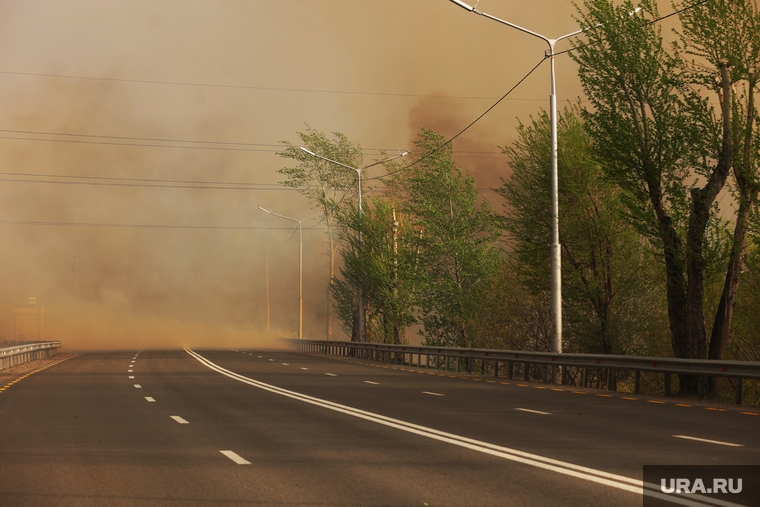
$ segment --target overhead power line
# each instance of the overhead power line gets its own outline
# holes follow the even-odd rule
[[[345,95],[378,96],[418,98],[453,99],[482,100],[493,100],[497,97],[471,96],[461,96],[426,94],[359,91],[280,87],[270,87],[243,85],[234,85],[214,83],[197,83],[177,81],[150,80],[66,75],[58,74],[4,71],[0,71],[0,74],[37,77],[48,77],[62,79],[116,82],[194,87],[252,90],[285,92],[314,93]],[[544,99],[520,98],[514,98],[509,100],[522,101],[541,101]]]
[[[451,143],[469,129],[492,110],[505,99],[521,84],[548,58],[545,55],[537,64],[500,98],[480,115],[456,134],[436,148],[423,156],[407,165],[383,175],[371,178],[367,178],[367,180],[374,180],[383,178],[405,170],[427,159]]]
[[[45,184],[76,185],[89,186],[141,187],[142,188],[163,188],[186,189],[203,189],[226,190],[270,191],[296,191],[296,188],[283,187],[266,187],[244,186],[227,186],[223,184],[204,185],[192,184],[169,184],[147,183],[135,183],[100,181],[52,180],[13,178],[0,178],[0,182],[7,182]]]
[[[663,16],[648,21],[645,25],[651,25],[657,23],[703,4],[704,4],[711,0],[701,0],[693,4],[686,6],[682,8]],[[557,56],[569,53],[577,49],[591,44],[592,43],[584,43],[572,48],[555,53],[555,56]]]
[[[107,223],[81,222],[41,221],[18,220],[0,220],[0,224],[11,225],[54,226],[67,227],[120,228],[149,229],[178,229],[203,230],[292,230],[292,227],[265,227],[243,226],[225,226],[203,225],[150,224],[129,224]],[[326,227],[321,228],[313,227],[309,227],[304,230],[314,230],[327,231]]]
[[[55,142],[79,144],[87,144],[134,147],[148,147],[182,149],[264,152],[274,153],[284,151],[284,144],[240,142],[217,141],[188,139],[124,136],[93,134],[38,131],[14,129],[0,129],[0,133],[25,135],[72,137],[78,139],[63,139],[36,137],[0,136],[0,139],[30,141]],[[457,151],[459,158],[483,158],[501,155],[500,152],[478,151]],[[402,151],[396,148],[362,148],[362,152],[366,155],[377,155],[385,152]],[[180,144],[159,144],[157,143],[182,143]],[[129,142],[115,142],[117,141],[131,141]],[[201,146],[192,146],[194,143]]]
[[[63,175],[57,174],[34,173],[0,172],[0,175],[9,176],[34,177],[57,178],[65,178],[89,180],[123,181],[132,182],[141,182],[186,184],[189,185],[193,184],[204,185],[226,185],[257,186],[284,187],[284,185],[277,183],[261,183],[239,182],[230,182],[199,180],[183,180],[161,179],[139,178],[114,177],[100,176]]]

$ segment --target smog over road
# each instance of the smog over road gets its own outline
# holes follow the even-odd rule
[[[754,97],[760,66],[760,14],[749,0],[641,3],[587,0],[580,15],[571,0],[3,0],[0,11],[0,504],[18,506],[182,505],[545,506],[760,505],[757,426],[760,400],[760,239],[756,212],[760,194]],[[556,64],[556,110],[550,109],[550,60]],[[583,25],[582,41],[551,40],[577,31]]]
[[[312,214],[308,201],[292,190],[281,188],[277,171],[289,162],[276,155],[282,141],[299,142],[296,133],[309,126],[327,132],[341,132],[363,147],[365,164],[380,158],[378,149],[407,150],[422,126],[451,136],[480,114],[543,58],[544,43],[470,16],[439,0],[395,0],[383,2],[314,1],[242,1],[71,2],[9,1],[0,5],[0,93],[4,105],[0,123],[0,228],[3,238],[0,262],[0,336],[12,334],[12,308],[24,307],[31,294],[45,310],[46,337],[63,340],[70,350],[183,345],[261,344],[266,337],[263,243],[271,243],[272,335],[293,336],[297,329],[297,237],[288,239],[293,224],[260,213],[259,205],[296,218]],[[493,111],[454,143],[456,161],[474,174],[484,196],[510,172],[499,147],[512,142],[517,121],[547,106],[548,68],[541,68]],[[319,338],[325,336],[327,249],[323,225],[307,224],[304,239],[304,335]],[[516,21],[547,33],[565,33],[575,28],[570,1],[549,1],[539,10],[520,3],[508,12]],[[580,91],[573,63],[566,56],[557,62],[561,101],[575,101]],[[369,176],[383,174],[377,166]]]

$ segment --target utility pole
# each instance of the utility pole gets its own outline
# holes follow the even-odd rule
[[[76,256],[75,255],[74,262],[74,278],[75,300],[75,313],[78,313],[78,260]]]

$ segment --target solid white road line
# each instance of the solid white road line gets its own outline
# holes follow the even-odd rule
[[[677,438],[690,440],[719,445],[734,447],[742,447],[745,445],[733,443],[714,440],[700,438],[683,435],[673,435],[673,437]]]
[[[706,505],[737,506],[739,505],[694,494],[687,498],[679,498],[660,492],[660,484],[646,483],[640,480],[547,457],[501,446],[430,428],[299,393],[254,380],[219,366],[192,350],[185,348],[186,352],[207,367],[221,374],[238,381],[258,388],[279,395],[403,431],[516,462],[640,495],[644,495],[682,505],[693,507],[702,507]]]
[[[156,400],[154,398],[150,397],[145,397],[146,401],[151,402],[155,402]]]
[[[550,414],[552,413],[535,410],[523,408],[515,408],[515,410],[520,411],[544,415],[552,415]]]
[[[435,396],[445,396],[444,394],[432,392],[424,391],[421,393],[424,394]]]
[[[366,380],[363,382],[368,384],[375,385],[379,385],[380,383],[372,381]]]
[[[239,465],[247,465],[251,463],[240,456],[236,453],[230,450],[220,450],[220,453],[227,457],[234,462]]]
[[[189,424],[189,422],[181,417],[179,416],[169,416],[178,423],[181,424]]]
[[[333,377],[337,377],[337,375],[332,373],[325,373],[325,375]]]
[[[139,389],[140,387],[141,389],[141,385],[139,384],[134,384],[134,387]]]

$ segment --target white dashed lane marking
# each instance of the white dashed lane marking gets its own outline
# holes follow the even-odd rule
[[[335,377],[337,377],[337,375],[332,373],[325,373],[325,375]]]
[[[301,370],[309,370],[309,368],[303,367],[301,367]]]
[[[156,401],[154,398],[150,397],[145,397],[146,401],[150,402],[152,403]]]
[[[169,416],[178,423],[181,424],[189,424],[189,422],[181,417],[179,416]]]
[[[139,389],[140,387],[141,389],[141,385],[139,384],[134,384],[134,387]]]
[[[268,361],[272,362],[275,360],[273,359],[268,359]]]
[[[222,454],[234,462],[239,465],[247,465],[251,463],[240,456],[236,453],[230,450],[220,450],[221,455]]]
[[[372,381],[366,380],[362,382],[373,385],[379,385],[380,383]]]
[[[726,446],[733,447],[742,447],[745,445],[733,443],[714,440],[700,438],[683,435],[673,435],[674,438],[676,438],[696,441],[700,442]]]
[[[515,410],[525,412],[538,414],[545,415],[551,415],[551,413],[547,412],[529,409],[523,408],[515,408]]]
[[[136,377],[132,376],[127,377],[130,379],[134,379]]]
[[[435,396],[445,396],[444,394],[432,392],[424,391],[421,393],[424,394]]]

